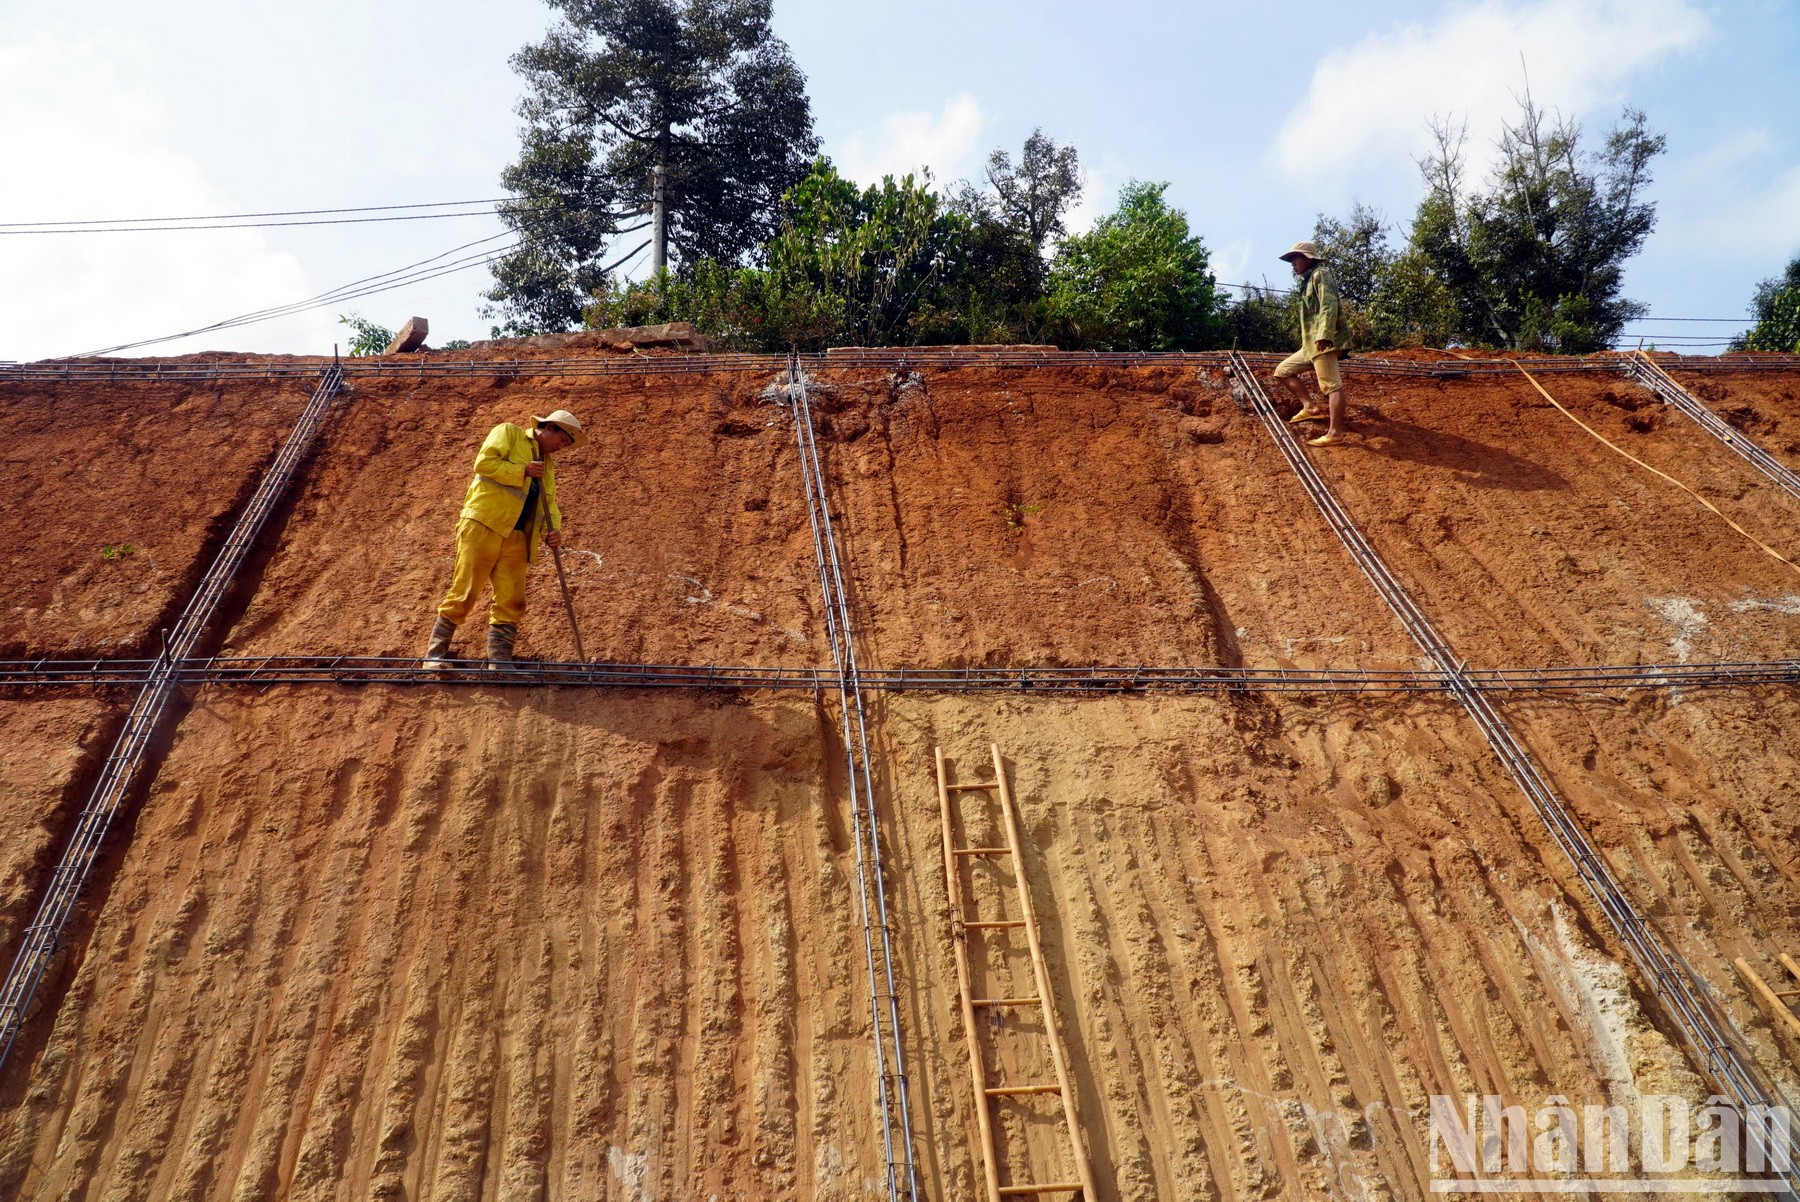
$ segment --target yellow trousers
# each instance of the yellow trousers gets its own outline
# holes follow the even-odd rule
[[[472,519],[464,518],[457,524],[455,565],[451,587],[436,611],[439,615],[460,626],[475,605],[483,586],[491,582],[493,595],[489,613],[490,624],[517,623],[524,614],[526,600],[527,532],[514,530],[503,535]]]
[[[1327,395],[1342,388],[1338,351],[1317,352],[1310,362],[1321,393]],[[1300,350],[1283,360],[1276,368],[1273,374],[1278,379],[1291,377],[1305,371],[1309,363],[1305,350]]]

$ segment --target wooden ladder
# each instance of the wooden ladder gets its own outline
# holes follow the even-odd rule
[[[1099,1202],[1092,1171],[1081,1135],[1067,1069],[1067,1057],[1056,1023],[1051,986],[1029,887],[1023,869],[1017,816],[998,745],[991,744],[994,779],[965,785],[948,783],[943,749],[934,748],[942,824],[942,834],[961,1007],[974,1090],[988,1202],[1010,1197],[1074,1193],[1086,1202]],[[1059,1093],[1078,1180],[1001,1186],[990,1106],[997,1097]],[[1053,1083],[989,1087],[975,1022],[976,1009],[1018,1008],[1040,1007],[1056,1079]],[[1006,932],[1022,929],[1027,938],[1036,984],[1036,997],[972,997],[968,932]],[[1023,919],[982,922],[967,913],[960,864],[965,858],[1010,856]],[[951,793],[969,791],[997,793],[1007,838],[1006,847],[957,847]]]

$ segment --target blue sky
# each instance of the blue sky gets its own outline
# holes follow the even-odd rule
[[[1644,109],[1670,146],[1655,166],[1659,227],[1628,273],[1627,291],[1661,317],[1741,317],[1752,286],[1800,251],[1800,132],[1791,97],[1800,55],[1800,7],[1790,0],[1520,0],[1516,2],[1235,5],[979,0],[864,3],[776,0],[775,24],[805,71],[824,148],[855,179],[928,166],[940,181],[975,176],[991,147],[1016,149],[1034,126],[1078,147],[1090,181],[1077,222],[1104,213],[1128,178],[1167,180],[1226,280],[1282,276],[1276,256],[1323,212],[1341,214],[1358,198],[1404,223],[1420,195],[1413,159],[1435,114],[1469,120],[1471,157],[1482,161],[1527,74],[1538,100],[1580,120],[1596,140],[1625,103]],[[505,60],[547,27],[549,11],[533,0],[464,4],[314,0],[281,6],[191,0],[178,7],[105,0],[60,7],[0,0],[0,223],[391,204],[496,196],[498,174],[516,152],[519,84]],[[309,296],[499,231],[492,217],[387,224],[181,233],[0,237],[0,360],[54,356],[159,335]],[[477,311],[485,274],[477,269],[321,311],[154,348],[161,353],[222,349],[314,352],[347,334],[333,319],[350,307],[390,326],[417,312],[432,318],[434,340],[486,335]],[[1724,336],[1732,326],[1643,325],[1650,336]]]

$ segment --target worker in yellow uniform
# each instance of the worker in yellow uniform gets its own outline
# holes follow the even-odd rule
[[[1311,368],[1326,408],[1320,409],[1315,398],[1304,401],[1302,409],[1289,419],[1290,424],[1323,420],[1329,422],[1325,433],[1307,441],[1314,446],[1331,446],[1343,441],[1343,389],[1339,360],[1350,348],[1349,331],[1340,300],[1337,281],[1315,242],[1299,242],[1279,258],[1289,262],[1298,282],[1301,348],[1278,365],[1274,374],[1278,380],[1295,376]]]
[[[451,668],[450,645],[456,629],[473,609],[484,585],[492,584],[486,655],[491,662],[512,661],[518,626],[525,610],[527,565],[538,558],[540,542],[559,547],[563,517],[557,504],[553,454],[566,447],[583,445],[589,440],[575,416],[562,409],[543,417],[532,417],[530,431],[514,423],[500,423],[489,432],[476,455],[474,476],[462,507],[455,537],[455,562],[452,584],[439,607],[424,660],[426,670]]]

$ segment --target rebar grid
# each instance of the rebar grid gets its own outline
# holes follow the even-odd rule
[[[1650,357],[1640,352],[1629,356],[1625,363],[1627,372],[1666,403],[1683,413],[1716,439],[1766,476],[1791,497],[1800,501],[1800,475],[1776,460],[1752,439],[1731,427],[1709,408],[1687,391]]]
[[[1756,1107],[1766,1113],[1780,1101],[1765,1085],[1751,1058],[1742,1052],[1728,1017],[1718,1010],[1703,979],[1639,913],[1568,807],[1557,795],[1476,678],[1468,672],[1354,524],[1310,459],[1300,448],[1246,361],[1234,356],[1232,379],[1305,489],[1377,591],[1449,681],[1450,690],[1480,728],[1492,750],[1526,797],[1637,963],[1648,984],[1710,1076],[1726,1090],[1761,1140]],[[1785,1169],[1790,1199],[1800,1186],[1800,1169]],[[1770,1158],[1768,1163],[1783,1164],[1786,1158]],[[1792,1132],[1782,1132],[1792,1148]]]
[[[279,502],[313,442],[343,381],[340,371],[328,366],[297,422],[191,598],[168,633],[162,653],[150,663],[140,691],[78,819],[75,833],[54,871],[0,991],[0,1069],[5,1064],[108,831],[130,787],[187,663],[268,517]]]
[[[804,374],[795,357],[788,364],[787,394],[793,417],[829,637],[836,667],[850,806],[853,816],[860,909],[867,962],[887,1191],[891,1202],[920,1200],[910,1116],[910,1092],[904,1057],[891,935],[861,680],[853,637],[848,598],[830,510],[826,480],[815,438]]]

